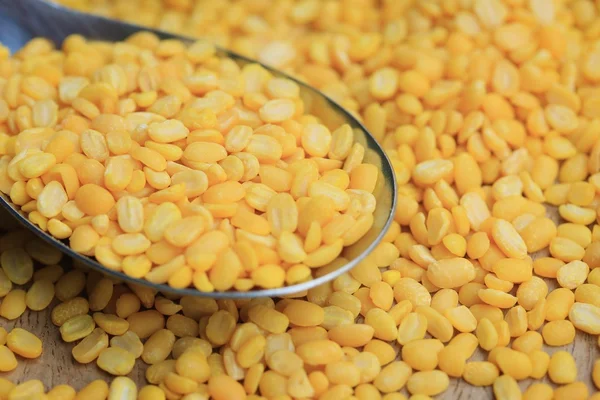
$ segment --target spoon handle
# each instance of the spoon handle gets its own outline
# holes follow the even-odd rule
[[[138,26],[100,16],[84,13],[44,0],[0,0],[0,24],[2,28],[0,32],[0,41],[6,45],[14,51],[18,49],[33,37],[44,37],[60,45],[67,36],[74,34],[80,34],[89,39],[96,39],[110,41],[118,41],[140,30]],[[144,29],[155,33],[162,38],[174,36],[149,28]]]

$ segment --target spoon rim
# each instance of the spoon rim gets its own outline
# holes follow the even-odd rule
[[[334,100],[319,90],[287,73],[235,52],[215,45],[218,56],[231,58],[236,61],[260,65],[275,76],[292,80],[303,89],[326,100],[329,107],[347,123],[354,129],[362,131],[366,140],[366,148],[375,152],[381,161],[380,171],[384,186],[388,185],[391,198],[389,213],[379,233],[359,254],[340,267],[321,276],[297,284],[268,289],[255,289],[244,291],[235,290],[204,292],[193,287],[181,288],[174,288],[166,284],[156,284],[141,278],[134,278],[121,271],[111,269],[103,265],[94,258],[74,251],[64,241],[57,239],[27,219],[20,210],[13,206],[6,194],[0,192],[0,205],[22,224],[38,237],[68,256],[86,266],[111,277],[129,283],[149,287],[157,291],[176,295],[220,299],[247,299],[263,297],[279,297],[297,294],[326,283],[351,270],[370,255],[376,246],[380,244],[394,220],[397,204],[397,186],[394,169],[386,153],[374,137],[358,119]],[[86,19],[121,27],[131,31],[126,37],[137,32],[148,32],[156,34],[160,39],[177,39],[189,44],[202,39],[197,39],[160,30],[67,8],[59,4],[43,0],[21,0],[16,4],[36,3],[45,5],[57,12],[68,15],[72,18]],[[0,0],[0,16],[3,10],[2,5],[8,1],[14,6],[13,0]],[[58,42],[52,41],[58,48]],[[46,22],[50,17],[45,17]]]

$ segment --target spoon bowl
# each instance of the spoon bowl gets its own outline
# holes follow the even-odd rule
[[[217,47],[217,55],[233,59],[241,66],[249,63],[260,64],[275,76],[290,79],[296,82],[300,88],[300,93],[305,105],[305,111],[319,118],[323,124],[332,130],[346,123],[353,129],[355,142],[362,144],[365,149],[364,162],[375,165],[380,172],[374,193],[377,201],[372,228],[356,243],[344,249],[343,256],[350,261],[325,274],[298,284],[272,289],[260,289],[248,291],[202,292],[193,288],[175,289],[165,284],[155,284],[145,280],[133,278],[121,272],[108,269],[94,259],[73,251],[65,241],[58,240],[31,222],[3,193],[0,197],[0,206],[36,235],[83,265],[109,276],[126,282],[148,286],[158,291],[178,295],[209,297],[218,299],[227,298],[233,299],[263,297],[280,297],[302,292],[332,280],[351,269],[367,257],[381,241],[394,218],[396,203],[396,182],[392,166],[381,147],[362,124],[348,112],[321,92],[290,76],[246,57]],[[76,11],[42,0],[0,0],[0,41],[13,52],[17,51],[29,40],[35,37],[45,37],[60,46],[65,38],[73,34],[79,34],[89,39],[113,42],[120,41],[139,31],[152,32],[162,39],[177,39],[191,45],[194,39]]]

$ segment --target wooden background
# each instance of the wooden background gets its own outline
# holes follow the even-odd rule
[[[60,336],[59,329],[51,322],[50,313],[52,308],[59,302],[55,299],[51,306],[40,312],[27,311],[18,319],[14,321],[7,321],[0,317],[0,325],[8,330],[14,327],[21,327],[35,333],[43,342],[44,346],[42,356],[32,361],[19,358],[19,364],[16,370],[9,373],[0,373],[0,377],[6,378],[19,383],[29,379],[40,379],[48,389],[60,384],[68,384],[79,390],[92,380],[103,379],[108,382],[112,379],[110,375],[99,369],[94,362],[86,365],[79,364],[71,357],[71,350],[76,344],[63,342]],[[591,379],[591,374],[594,363],[599,357],[598,337],[577,331],[576,340],[568,346],[554,347],[544,346],[544,350],[551,354],[557,351],[564,350],[570,352],[575,358],[578,370],[577,379],[586,383],[589,389],[590,395],[597,391]],[[493,399],[492,387],[473,387],[461,379],[451,379],[450,388],[435,399],[453,400],[479,399]],[[145,371],[147,366],[142,360],[138,358],[135,368],[129,375],[140,387],[147,384],[145,380]],[[555,207],[547,206],[547,214],[557,225],[561,222]],[[470,361],[482,361],[487,359],[487,353],[479,348]],[[534,381],[529,379],[519,382],[523,392]],[[545,279],[551,291],[558,285],[555,280]],[[549,255],[547,251],[541,251],[531,257],[535,258]],[[0,218],[4,223],[16,227],[4,218]],[[544,382],[553,385],[546,376]],[[6,217],[1,208],[0,216]],[[406,389],[402,392],[409,397]]]
[[[75,362],[71,355],[71,350],[75,343],[65,343],[61,340],[58,327],[54,326],[50,319],[50,308],[41,312],[34,312],[28,311],[16,321],[7,321],[0,318],[0,324],[6,328],[21,327],[33,332],[41,338],[44,344],[42,356],[34,360],[19,359],[19,365],[15,371],[0,376],[16,382],[20,382],[30,379],[40,379],[48,388],[65,383],[80,389],[94,379],[103,379],[110,383],[111,378],[108,374],[102,371],[93,363],[82,365]],[[574,355],[578,368],[578,379],[584,381],[590,389],[590,394],[594,393],[595,389],[591,380],[591,372],[598,353],[597,337],[577,331],[576,341],[570,345],[561,347],[544,347],[550,353],[560,350],[565,350]],[[459,379],[451,379],[450,388],[435,399],[487,399],[493,397],[491,387],[484,388],[474,387]],[[146,384],[144,376],[146,365],[138,358],[135,368],[129,376],[141,386]],[[487,353],[479,349],[471,360],[485,360]],[[531,384],[532,380],[525,380],[519,383],[523,391]],[[549,382],[546,377],[545,382]]]

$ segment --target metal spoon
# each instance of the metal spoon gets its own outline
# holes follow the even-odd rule
[[[387,157],[380,146],[362,124],[335,102],[317,90],[283,73],[263,65],[276,76],[284,77],[294,80],[300,87],[301,95],[305,102],[307,111],[320,118],[324,124],[333,129],[345,123],[349,124],[354,132],[355,140],[365,147],[365,161],[378,167],[380,174],[374,194],[377,200],[373,227],[363,238],[353,245],[344,249],[343,256],[350,261],[335,270],[324,275],[299,284],[273,289],[242,292],[233,291],[205,293],[192,288],[174,289],[167,285],[151,283],[143,279],[135,279],[121,272],[111,270],[103,266],[94,259],[75,252],[64,242],[56,239],[33,224],[12,204],[6,195],[0,196],[0,205],[25,226],[39,237],[81,263],[104,274],[123,281],[152,287],[158,291],[179,295],[186,295],[216,298],[234,298],[279,297],[301,292],[332,280],[357,265],[374,249],[384,236],[393,219],[396,205],[396,184],[393,170]],[[153,32],[162,39],[173,38],[189,43],[194,40],[165,32],[76,11],[42,0],[0,0],[0,42],[9,47],[12,52],[17,51],[29,40],[35,37],[45,37],[60,46],[64,39],[71,34],[80,34],[90,39],[109,41],[122,41],[132,34],[141,30]],[[259,62],[223,49],[218,49],[218,54],[233,59],[240,65]]]

